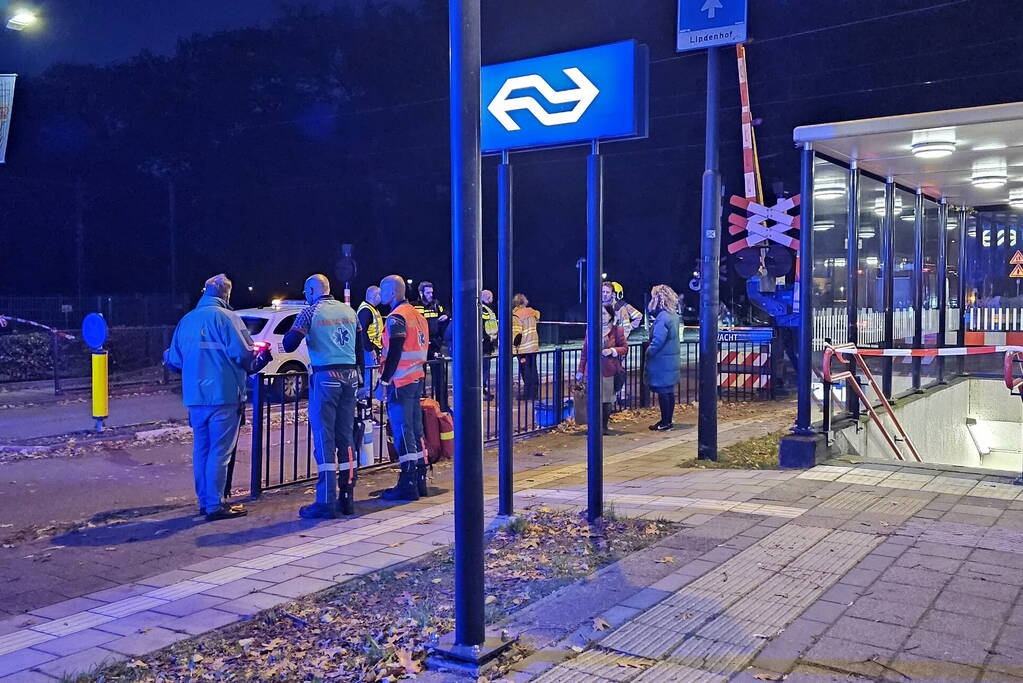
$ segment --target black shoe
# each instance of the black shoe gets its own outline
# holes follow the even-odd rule
[[[207,513],[205,516],[206,521],[215,521],[247,516],[248,512],[241,505],[228,508],[222,508],[212,513]]]
[[[383,491],[380,496],[381,500],[392,501],[419,501],[419,496],[417,478],[417,467],[415,462],[410,461],[402,464],[398,482],[395,487]]]
[[[417,492],[420,497],[426,497],[430,495],[427,478],[428,465],[417,464],[416,469],[417,469],[416,476]]]
[[[661,431],[661,429],[662,423],[659,422],[649,426],[648,429],[651,431]]]
[[[320,518],[331,519],[337,516],[330,510],[329,506],[323,503],[314,503],[309,505],[301,507],[299,511],[299,516],[304,519],[322,519]]]
[[[660,423],[650,428],[656,431],[660,432],[672,430],[674,426],[673,423],[664,424]]]

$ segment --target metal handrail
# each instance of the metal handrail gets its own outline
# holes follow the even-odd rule
[[[826,345],[822,362],[824,382],[831,383],[846,380],[847,386],[851,387],[867,410],[871,418],[898,460],[905,460],[894,439],[869,400],[848,366],[849,362],[845,355],[855,355],[857,365],[861,371],[916,461],[923,462],[895,414],[889,402],[877,384],[866,362],[853,344],[844,344],[839,346]],[[837,373],[832,373],[831,362],[835,356],[847,368]]]

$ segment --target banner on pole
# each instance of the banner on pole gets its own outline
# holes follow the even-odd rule
[[[16,75],[12,74],[0,74],[0,164],[5,163],[5,156],[13,102],[13,95]]]

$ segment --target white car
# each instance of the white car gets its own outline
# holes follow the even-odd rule
[[[254,341],[269,343],[273,359],[260,373],[270,375],[289,373],[300,375],[308,374],[310,368],[310,361],[306,344],[304,339],[293,353],[284,352],[283,337],[291,328],[296,318],[306,304],[303,300],[274,300],[270,306],[238,310],[236,312],[242,319]],[[277,378],[271,386],[271,400],[293,400],[304,392],[305,383],[300,383],[297,379]]]

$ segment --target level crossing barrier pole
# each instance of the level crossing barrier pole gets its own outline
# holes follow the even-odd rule
[[[705,168],[702,185],[700,331],[700,348],[698,398],[698,459],[703,460],[717,460],[718,337],[719,312],[720,246],[720,216],[721,212],[720,179],[718,168],[718,66],[719,48],[713,47],[707,49],[707,91],[705,145]]]
[[[499,329],[498,348],[498,376],[497,419],[499,474],[499,514],[507,516],[513,514],[514,505],[513,498],[513,400],[514,394],[512,341],[513,243],[512,172],[509,152],[504,150],[498,169],[498,324]]]
[[[588,418],[587,437],[588,519],[591,523],[603,516],[603,445],[601,387],[602,315],[601,291],[602,287],[602,172],[603,166],[598,143],[595,139],[591,144],[591,152],[587,159],[587,349],[587,408]]]

